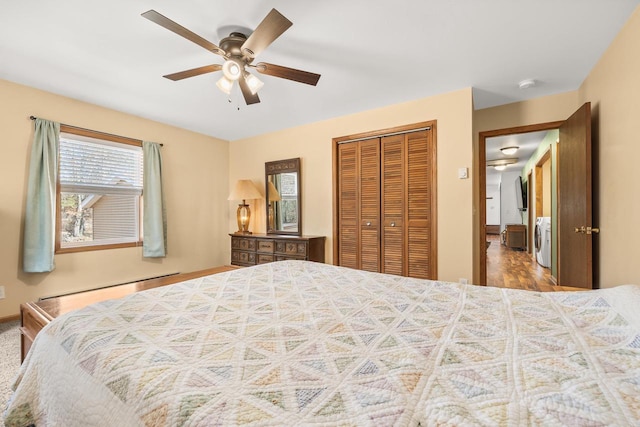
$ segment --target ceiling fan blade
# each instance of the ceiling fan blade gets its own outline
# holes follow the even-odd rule
[[[162,76],[171,80],[176,81],[191,77],[213,72],[218,71],[222,69],[222,65],[213,64],[179,72]]]
[[[244,76],[242,76],[238,81],[241,90],[247,105],[255,104],[260,102],[260,100],[257,94],[252,94],[251,92]]]
[[[255,30],[243,44],[241,49],[243,53],[253,58],[254,58],[274,41],[291,26],[294,24],[281,14],[275,9],[272,9]]]
[[[141,14],[145,18],[179,35],[187,39],[216,54],[221,55],[225,54],[224,50],[212,43],[166,17],[154,10],[150,10]]]
[[[303,83],[314,86],[316,85],[321,75],[309,72],[268,63],[260,63],[256,64],[255,68],[260,73]]]

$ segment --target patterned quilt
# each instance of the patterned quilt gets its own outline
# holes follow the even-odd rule
[[[15,392],[4,415],[7,426],[46,425],[73,426],[328,426],[535,425],[640,425],[640,287],[631,285],[600,291],[547,293],[489,288],[363,272],[312,262],[287,261],[251,267],[183,282],[92,305],[56,319],[38,335],[16,381]]]

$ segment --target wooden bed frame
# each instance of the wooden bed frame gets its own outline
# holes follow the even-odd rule
[[[135,282],[57,297],[21,304],[20,308],[21,328],[21,362],[24,360],[38,332],[55,318],[61,315],[97,302],[123,297],[136,292],[163,286],[213,274],[241,268],[236,266],[221,266],[208,269],[187,273],[176,274],[169,276]]]

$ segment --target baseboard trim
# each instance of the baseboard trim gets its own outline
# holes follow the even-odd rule
[[[557,286],[558,284],[557,280],[552,274],[550,277],[550,281],[551,280],[553,284]]]
[[[13,315],[0,318],[0,323],[4,323],[13,321],[21,319],[20,318],[20,314],[15,314],[17,315]]]

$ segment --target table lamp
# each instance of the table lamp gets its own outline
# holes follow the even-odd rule
[[[246,200],[255,199],[261,199],[262,196],[257,188],[251,180],[238,180],[233,190],[227,200],[242,200],[242,203],[238,205],[237,213],[238,233],[245,234],[253,234],[249,230],[249,226],[251,214],[250,206],[246,204]]]

